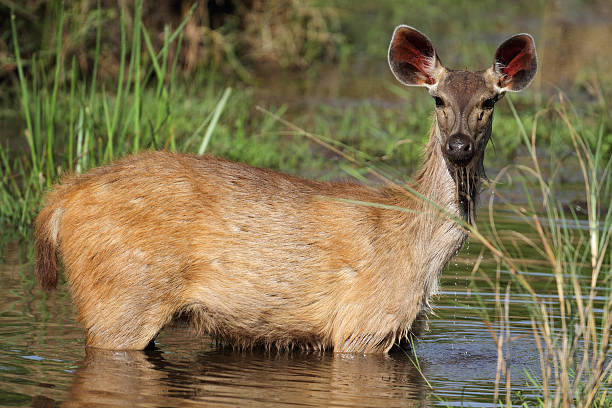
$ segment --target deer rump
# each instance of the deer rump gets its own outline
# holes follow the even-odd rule
[[[466,234],[455,218],[474,220],[469,215],[476,200],[484,147],[490,135],[491,111],[476,99],[453,100],[452,87],[480,93],[477,98],[498,98],[507,90],[520,90],[512,80],[525,74],[512,55],[534,49],[529,36],[510,42],[512,53],[501,46],[497,53],[510,60],[514,77],[504,72],[498,57],[491,70],[458,74],[442,67],[428,38],[408,26],[397,27],[388,55],[393,73],[405,84],[426,86],[434,96],[447,102],[437,109],[425,161],[412,186],[412,192],[395,187],[372,188],[352,183],[328,183],[306,180],[243,164],[205,156],[148,151],[64,180],[50,191],[36,221],[37,277],[47,290],[57,285],[59,253],[81,324],[86,328],[86,346],[110,349],[145,349],[164,326],[178,316],[186,316],[197,330],[232,346],[327,349],[339,352],[385,352],[410,334],[420,334],[425,327],[430,297],[436,292],[440,272],[464,242]],[[470,111],[460,138],[440,119],[456,108]],[[468,189],[459,174],[475,174]],[[470,127],[469,116],[480,115],[476,128]]]

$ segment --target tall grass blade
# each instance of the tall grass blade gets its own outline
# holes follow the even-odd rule
[[[58,10],[57,9],[58,18],[56,38],[56,59],[52,94],[50,100],[50,106],[46,116],[47,126],[47,155],[46,178],[46,182],[47,186],[50,186],[55,175],[54,156],[54,141],[55,119],[55,115],[58,93],[60,69],[62,65],[61,60],[62,41],[64,14],[64,6],[63,1],[56,6]]]
[[[15,55],[20,86],[22,107],[26,122],[26,130],[25,132],[28,145],[30,152],[33,170],[34,174],[39,174],[39,169],[35,146],[33,138],[33,128],[31,116],[29,94],[23,70],[23,66],[20,54],[20,48],[19,48],[17,31],[15,23],[15,16],[13,11],[11,11],[11,26],[13,39],[13,43],[15,50]]]
[[[203,155],[206,150],[214,130],[216,127],[220,116],[231,93],[231,88],[227,87],[225,90],[221,98],[215,107],[211,121],[208,126],[205,134],[201,144],[198,151],[198,154]]]
[[[132,52],[133,62],[130,67],[133,73],[134,79],[134,89],[133,96],[134,100],[133,104],[134,110],[132,114],[133,131],[134,135],[132,151],[135,153],[139,151],[140,147],[141,128],[140,124],[141,108],[141,80],[141,46],[142,0],[135,0],[135,14],[133,22],[134,25],[133,30]]]

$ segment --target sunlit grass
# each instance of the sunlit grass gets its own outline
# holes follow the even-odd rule
[[[24,127],[21,142],[16,143],[17,147],[0,144],[0,164],[2,171],[0,182],[0,225],[9,226],[23,234],[29,231],[44,191],[64,173],[78,173],[125,155],[148,149],[160,149],[204,153],[213,134],[221,133],[226,139],[233,129],[232,123],[220,125],[218,120],[227,109],[235,121],[244,120],[236,126],[243,129],[248,125],[251,97],[248,92],[232,99],[230,91],[217,86],[212,75],[210,82],[198,83],[204,88],[199,90],[200,100],[196,101],[189,84],[177,81],[177,51],[174,59],[170,59],[169,47],[180,48],[182,37],[182,24],[173,32],[166,30],[162,49],[155,50],[137,14],[131,27],[132,42],[128,41],[126,15],[121,15],[121,56],[119,74],[116,83],[102,83],[97,80],[97,63],[99,56],[99,41],[96,50],[95,65],[90,79],[84,80],[75,60],[65,63],[61,58],[61,49],[64,8],[56,6],[57,20],[57,43],[53,76],[48,76],[47,61],[36,59],[29,61],[29,76],[24,72],[14,15],[11,16],[13,41],[19,82],[20,115],[23,119]],[[258,126],[270,129],[269,122],[259,121]],[[97,34],[98,41],[101,28],[99,24]],[[143,41],[136,40],[142,34]]]

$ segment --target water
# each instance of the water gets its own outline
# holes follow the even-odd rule
[[[435,299],[436,311],[430,322],[431,331],[410,350],[397,350],[387,355],[361,355],[294,352],[238,351],[218,346],[207,337],[196,338],[188,328],[178,325],[164,330],[159,337],[155,349],[147,352],[121,352],[84,350],[83,330],[75,323],[70,297],[65,286],[46,295],[34,283],[31,257],[26,246],[9,245],[5,250],[5,263],[0,266],[0,406],[53,406],[60,403],[77,406],[379,406],[491,406],[496,381],[498,353],[492,334],[499,335],[503,327],[496,322],[496,296],[504,297],[504,287],[513,277],[503,269],[499,271],[501,295],[486,286],[484,277],[476,275],[472,279],[480,287],[478,296],[473,292],[469,277],[481,247],[471,241],[469,251],[462,251],[449,265],[442,276],[440,296]],[[526,400],[535,400],[540,392],[528,383],[525,371],[537,378],[540,372],[538,351],[533,340],[527,308],[531,298],[526,294],[509,291],[509,332],[513,340],[505,345],[506,364],[510,366],[512,393],[519,391]],[[532,284],[553,306],[557,300],[550,271],[535,267],[528,277]],[[497,268],[485,258],[482,266],[490,279],[496,280]],[[519,222],[501,214],[498,223],[520,230]],[[483,312],[488,314],[491,325],[484,323]],[[502,375],[500,387],[504,387],[505,379]]]

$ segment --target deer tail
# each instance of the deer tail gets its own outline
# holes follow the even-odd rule
[[[35,276],[40,283],[43,289],[48,291],[55,288],[57,284],[59,267],[57,258],[58,238],[62,209],[57,202],[50,202],[42,209],[37,218],[35,224],[35,235],[36,257]]]

